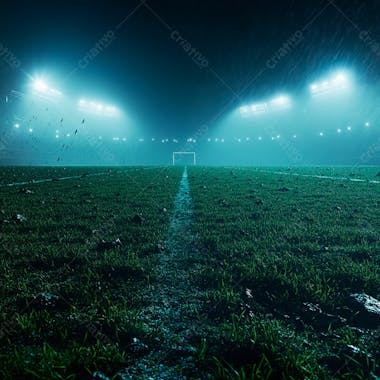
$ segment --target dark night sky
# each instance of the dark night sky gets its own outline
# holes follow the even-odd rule
[[[336,7],[327,0],[301,1],[250,0],[218,1],[147,1],[148,6],[141,5],[118,30],[117,25],[140,4],[138,0],[118,1],[101,0],[51,1],[1,0],[0,41],[21,61],[23,72],[32,74],[41,70],[47,70],[59,79],[60,88],[65,92],[80,95],[80,88],[90,89],[97,94],[106,94],[108,99],[113,99],[144,125],[165,132],[188,133],[197,129],[202,125],[216,123],[220,112],[221,117],[238,106],[244,99],[264,96],[277,90],[303,91],[308,82],[328,68],[342,65],[354,68],[363,81],[377,84],[380,59],[359,36],[361,31],[368,31],[373,41],[380,41],[380,1],[336,0]],[[297,30],[303,30],[303,40],[273,69],[268,69],[265,64]],[[116,39],[84,69],[78,69],[78,63],[109,29],[115,33]],[[175,30],[207,59],[210,67],[201,69],[192,61],[180,45],[171,38],[171,30]],[[0,71],[1,87],[20,86],[25,79],[19,70],[11,70],[3,64]],[[263,69],[263,73],[249,87],[244,86]],[[240,100],[234,94],[240,93]],[[68,76],[76,68],[76,72]]]

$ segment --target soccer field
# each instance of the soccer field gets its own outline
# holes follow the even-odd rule
[[[262,168],[246,167],[177,167],[68,168],[0,167],[0,233],[2,270],[1,279],[0,377],[6,379],[252,379],[302,378],[307,379],[373,379],[380,376],[380,179],[377,168],[320,167]]]

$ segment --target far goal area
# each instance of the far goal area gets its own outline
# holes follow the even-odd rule
[[[173,152],[172,156],[172,160],[173,166],[175,165],[188,166],[192,165],[195,166],[196,164],[196,153],[194,152]]]

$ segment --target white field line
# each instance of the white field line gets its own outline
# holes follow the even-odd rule
[[[169,228],[167,238],[164,244],[166,251],[159,253],[159,263],[156,268],[156,281],[147,289],[145,297],[148,301],[148,306],[144,308],[141,314],[142,322],[160,336],[160,347],[151,351],[146,355],[138,359],[125,369],[119,373],[122,380],[140,379],[144,380],[153,379],[187,379],[183,375],[181,369],[186,363],[181,361],[195,354],[195,348],[187,341],[189,336],[200,329],[199,320],[195,312],[201,307],[200,295],[191,284],[192,276],[194,269],[186,262],[190,255],[195,252],[194,246],[195,240],[192,230],[192,216],[193,212],[186,167],[185,167],[177,194],[174,203],[174,213]],[[176,359],[176,365],[167,363],[173,358],[173,354],[183,356]]]
[[[56,177],[46,179],[42,179],[26,181],[16,182],[5,184],[0,184],[0,187],[10,187],[24,185],[29,185],[43,183],[56,181],[60,181],[72,179],[77,179],[85,177],[93,176],[97,176],[109,174],[108,172],[102,172],[98,173],[92,173],[81,175],[62,177],[54,178]]]
[[[130,169],[128,169],[124,170],[110,171],[104,172],[91,173],[80,175],[70,176],[54,178],[54,177],[42,179],[25,181],[9,183],[8,184],[0,183],[0,187],[9,187],[27,185],[50,182],[55,181],[60,181],[73,179],[77,179],[85,177],[98,176],[110,174],[122,173],[129,170]],[[154,169],[158,167],[143,167],[142,169],[146,170],[147,169]]]
[[[339,180],[355,182],[364,182],[378,184],[380,183],[380,181],[374,180],[361,179],[345,177],[328,176],[324,175],[301,174],[297,173],[293,173],[277,171],[261,170],[255,170],[262,173],[264,173],[282,175],[289,175],[301,177],[308,177],[322,179],[328,179]],[[248,170],[250,169],[245,169]]]

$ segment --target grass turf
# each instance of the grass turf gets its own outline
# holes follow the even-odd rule
[[[207,168],[195,167],[188,170],[194,214],[193,228],[196,238],[198,269],[193,278],[193,287],[204,292],[199,318],[205,327],[194,343],[198,371],[188,377],[221,378],[370,378],[380,372],[375,363],[380,361],[379,330],[360,328],[334,320],[324,325],[305,317],[305,303],[312,303],[331,315],[344,315],[346,297],[352,292],[364,292],[380,298],[379,205],[379,184],[292,176],[298,174],[375,179],[376,169],[318,168],[264,168],[265,172],[252,168]],[[2,183],[43,178],[55,178],[105,171],[109,174],[0,189],[2,274],[1,279],[1,330],[0,373],[3,378],[56,379],[91,378],[95,370],[117,379],[117,372],[143,354],[135,351],[136,338],[149,347],[155,347],[155,332],[148,329],[138,316],[144,305],[143,289],[153,282],[157,253],[166,237],[182,172],[182,168],[128,168],[103,170],[98,168],[2,168]],[[97,249],[99,241],[120,238],[122,245],[104,251]],[[41,302],[41,294],[53,297],[50,302]],[[16,218],[17,213],[25,216],[26,220]],[[33,192],[19,192],[24,187]],[[279,170],[289,175],[278,175]]]

